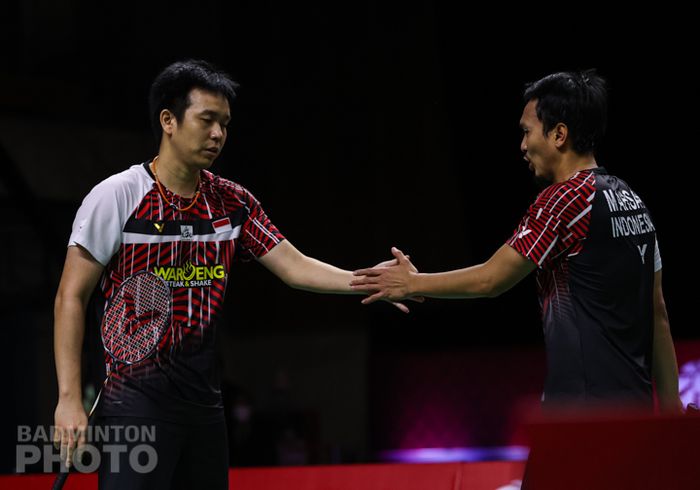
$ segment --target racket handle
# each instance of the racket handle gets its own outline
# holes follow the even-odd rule
[[[54,481],[52,488],[52,490],[61,490],[63,487],[67,478],[68,478],[69,472],[60,472]]]

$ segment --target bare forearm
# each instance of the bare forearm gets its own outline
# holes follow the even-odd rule
[[[55,302],[54,317],[54,350],[59,392],[59,398],[54,415],[55,430],[53,435],[55,444],[60,445],[61,459],[65,459],[66,465],[71,466],[75,444],[80,445],[84,438],[80,435],[87,425],[87,415],[82,405],[81,380],[81,356],[85,325],[85,310],[91,294],[103,270],[103,266],[85,249],[80,246],[69,246],[64,267]]]
[[[503,245],[485,263],[461,269],[446,272],[423,274],[417,272],[408,259],[400,250],[392,247],[392,252],[398,262],[397,266],[360,269],[354,272],[356,279],[351,282],[354,290],[370,294],[369,298],[362,301],[366,305],[380,299],[398,300],[413,297],[460,298],[494,297],[506,291],[516,284],[537,266],[508,245]]]
[[[468,298],[489,297],[495,295],[496,291],[487,273],[484,269],[484,263],[470,267],[447,272],[412,274],[409,289],[411,296],[416,295],[439,298]]]
[[[678,380],[678,370],[676,357],[670,329],[670,325],[662,288],[662,269],[655,271],[654,284],[654,317],[652,374],[656,385],[656,389],[661,409],[665,411],[672,411],[677,412],[682,410],[682,404],[679,397]]]
[[[259,260],[262,264],[289,286],[298,289],[315,292],[343,294],[349,294],[354,293],[349,286],[353,277],[351,271],[346,271],[303,254],[285,239]]]
[[[653,348],[653,375],[661,408],[665,410],[676,410],[680,408],[680,403],[678,387],[678,371],[677,362],[668,319],[665,314],[657,314],[655,321],[654,339]]]
[[[525,258],[508,245],[503,245],[485,263],[453,271],[431,274],[413,274],[412,283],[409,287],[411,295],[415,295],[445,298],[462,298],[495,297],[508,290],[520,281],[536,267],[534,263]]]
[[[350,282],[353,278],[352,273],[329,264],[325,263],[313,258],[304,256],[300,260],[301,262],[289,276],[285,282],[292,287],[303,290],[322,293],[349,294],[354,294],[350,287]]]
[[[59,294],[56,299],[55,307],[54,350],[59,392],[59,398],[81,398],[81,356],[84,333],[85,309],[83,302],[76,298],[67,298]]]

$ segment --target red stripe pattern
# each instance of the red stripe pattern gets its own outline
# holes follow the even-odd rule
[[[580,253],[589,234],[592,204],[595,196],[595,173],[588,171],[577,172],[569,181],[550,186],[541,193],[530,207],[512,236],[507,243],[524,256],[536,263],[539,267],[537,278],[538,293],[544,321],[545,334],[552,322],[569,316],[573,310],[569,285],[570,272],[568,259]]]
[[[214,326],[222,311],[226,287],[234,258],[250,259],[263,256],[285,237],[273,225],[254,196],[240,185],[203,171],[200,190],[201,194],[194,206],[184,213],[166,204],[155,184],[133,212],[130,218],[154,222],[150,235],[144,235],[144,243],[122,243],[106,269],[101,284],[102,291],[108,302],[124,280],[141,271],[155,272],[169,283],[172,298],[170,324],[161,340],[155,355],[133,366],[120,365],[105,353],[107,372],[113,372],[111,386],[106,395],[107,402],[119,400],[120,405],[126,401],[121,398],[125,385],[139,385],[142,392],[149,392],[148,384],[143,382],[151,377],[157,391],[171,391],[167,380],[177,380],[176,396],[207,404],[214,403],[219,397],[215,377],[213,338]],[[231,226],[241,226],[238,238],[221,241],[200,241],[196,235],[188,239],[178,236],[155,243],[148,243],[148,236],[158,235],[164,223],[173,221],[195,224],[204,220],[216,235],[224,226],[230,235]],[[178,208],[185,208],[191,201],[166,191],[166,197]],[[242,208],[245,212],[242,223],[232,223],[229,217]],[[210,386],[213,391],[200,396],[201,386]]]
[[[552,185],[540,193],[536,200],[530,207],[512,236],[507,243],[524,256],[533,261],[541,268],[551,267],[555,262],[580,253],[589,230],[592,202],[595,192],[595,173],[588,171],[582,171],[563,183]]]

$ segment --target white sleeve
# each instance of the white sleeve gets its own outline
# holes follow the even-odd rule
[[[97,261],[106,266],[122,244],[122,234],[125,223],[148,191],[148,186],[143,177],[137,173],[138,169],[133,168],[108,178],[93,188],[83,201],[76,215],[68,245],[72,246],[79,245],[87,250]]]
[[[662,262],[658,244],[658,240],[655,239],[654,263],[654,272],[657,272],[662,269]]]

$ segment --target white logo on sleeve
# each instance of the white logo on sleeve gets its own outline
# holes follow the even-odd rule
[[[642,262],[642,264],[645,264],[645,253],[647,248],[647,244],[642,245],[644,246],[637,245],[641,258]]]
[[[524,228],[526,227],[524,225],[519,233],[518,232],[517,238],[520,239],[532,232],[532,230]]]

